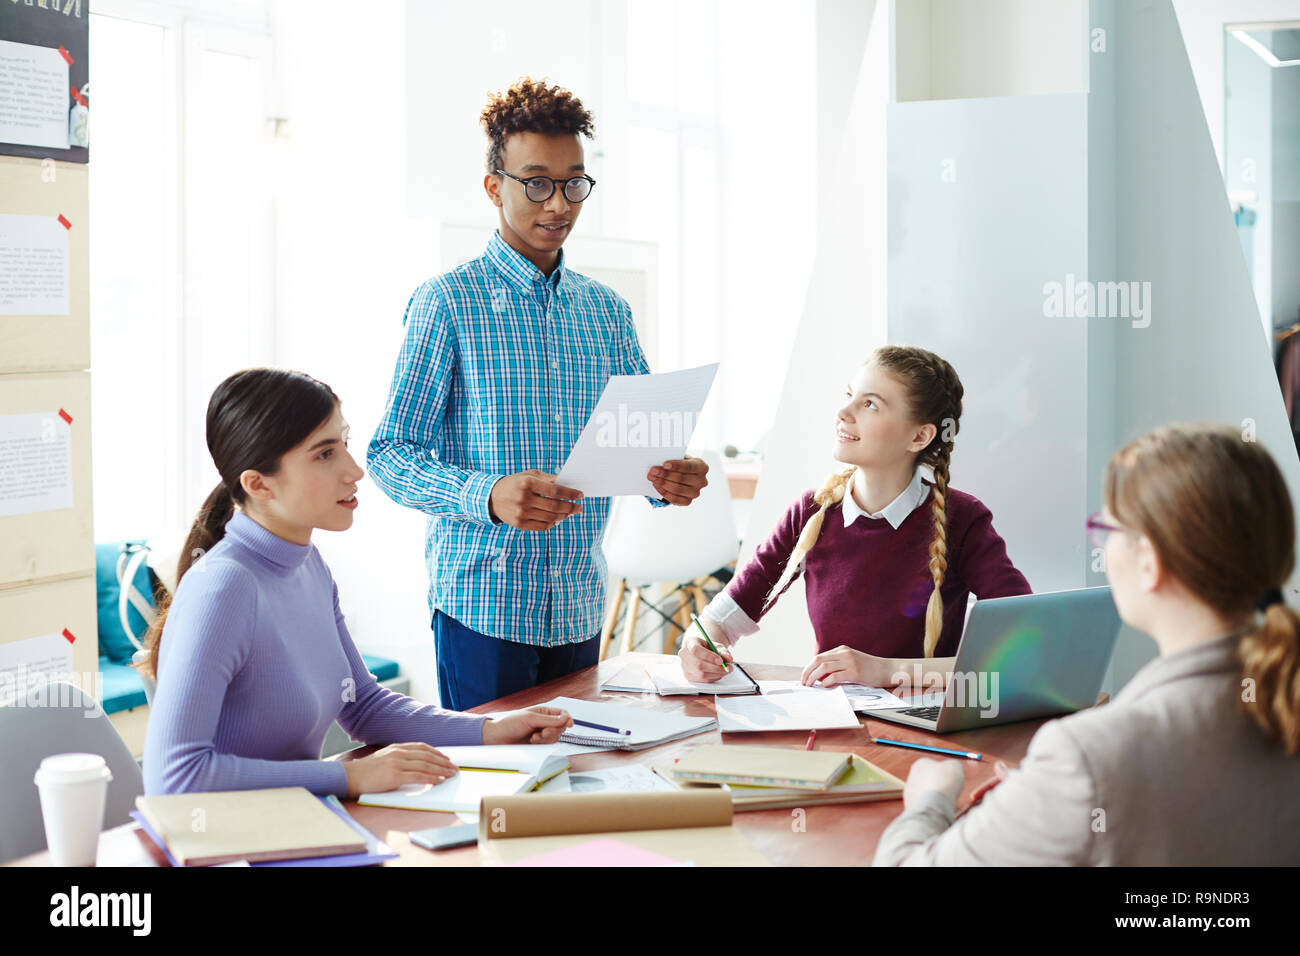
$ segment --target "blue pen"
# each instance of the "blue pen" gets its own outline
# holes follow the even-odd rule
[[[631,735],[632,731],[603,725],[574,718],[573,720],[574,724],[612,733],[623,735]]]
[[[916,749],[975,760],[982,760],[982,755],[975,752],[961,751],[883,738],[875,737],[872,742],[876,743]]]

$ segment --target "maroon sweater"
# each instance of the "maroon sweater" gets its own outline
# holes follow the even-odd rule
[[[931,492],[895,530],[886,519],[861,515],[846,529],[840,503],[830,507],[824,516],[821,533],[795,577],[804,576],[808,610],[820,653],[842,644],[879,657],[922,658],[926,607],[934,585],[928,569],[930,545],[934,534]],[[947,502],[947,570],[940,590],[944,605],[943,627],[934,656],[955,656],[970,592],[983,599],[1032,593],[1028,582],[1009,560],[1004,542],[993,528],[991,511],[975,497],[949,487]],[[727,587],[729,595],[752,620],[759,621],[767,594],[779,578],[807,520],[818,510],[810,490],[790,506],[769,538]]]

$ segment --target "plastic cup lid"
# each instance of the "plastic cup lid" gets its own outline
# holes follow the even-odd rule
[[[97,781],[103,779],[111,780],[111,774],[103,757],[97,754],[81,753],[67,753],[54,755],[44,758],[35,776],[35,783],[40,784],[75,783]]]

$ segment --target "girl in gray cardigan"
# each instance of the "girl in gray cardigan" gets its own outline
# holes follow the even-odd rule
[[[904,793],[905,810],[881,836],[874,864],[1035,865],[1267,865],[1300,864],[1300,627],[1300,616],[1284,603],[1281,588],[1294,568],[1294,516],[1284,479],[1268,452],[1229,427],[1164,426],[1121,449],[1108,464],[1103,489],[1104,511],[1088,520],[1095,545],[1104,549],[1107,574],[1121,619],[1152,636],[1161,654],[1138,672],[1111,703],[1048,722],[1034,735],[1024,761],[958,821],[954,803],[963,783],[963,761],[922,759],[913,763]]]

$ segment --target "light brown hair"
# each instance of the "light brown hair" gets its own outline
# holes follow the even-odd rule
[[[933,582],[933,590],[927,603],[923,649],[925,658],[933,657],[943,626],[943,603],[940,591],[947,565],[947,535],[946,500],[953,443],[959,427],[964,389],[953,367],[938,355],[921,348],[906,346],[884,346],[875,350],[863,365],[874,363],[903,382],[909,412],[916,423],[936,425],[936,433],[930,443],[916,455],[915,465],[930,465],[934,473],[932,512],[934,534],[929,551],[929,569]],[[842,501],[856,466],[830,474],[813,495],[819,510],[807,521],[778,581],[769,593],[767,603],[771,603],[797,573],[800,564],[819,538],[825,513],[829,507]]]
[[[1103,494],[1106,507],[1121,525],[1148,538],[1163,568],[1221,617],[1243,621],[1237,646],[1243,685],[1241,711],[1290,755],[1300,750],[1300,616],[1283,602],[1270,603],[1261,613],[1256,603],[1286,582],[1294,567],[1294,514],[1286,484],[1274,460],[1258,442],[1245,441],[1238,430],[1225,426],[1179,424],[1163,426],[1125,446],[1111,458],[1104,477]]]

